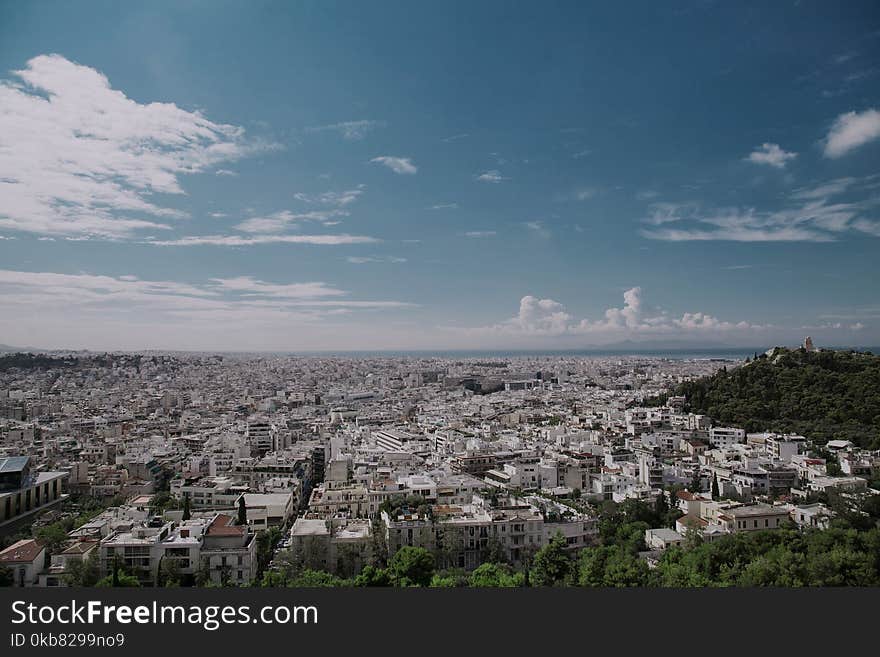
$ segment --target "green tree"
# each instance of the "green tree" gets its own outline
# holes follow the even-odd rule
[[[308,570],[304,570],[299,574],[288,582],[288,586],[300,588],[320,588],[350,586],[350,581],[342,579],[330,573],[324,571]]]
[[[434,572],[434,557],[427,550],[418,547],[404,546],[390,559],[388,569],[396,586],[429,586]]]
[[[720,493],[719,484],[717,476],[717,473],[713,473],[713,477],[711,489],[711,495],[713,500],[716,500],[720,499]]]
[[[654,512],[659,522],[664,522],[670,510],[670,509],[665,492],[662,488],[656,497],[654,507]]]
[[[354,580],[354,585],[358,587],[387,587],[392,586],[392,581],[391,576],[387,570],[383,568],[377,568],[371,565],[367,565],[361,571]]]
[[[100,579],[100,566],[99,559],[97,554],[98,550],[94,547],[87,558],[68,561],[64,575],[65,580],[69,586],[84,587],[94,587]]]
[[[469,586],[477,588],[503,588],[524,586],[524,578],[522,573],[513,573],[509,565],[498,563],[483,563],[472,572],[468,580]]]
[[[52,524],[41,527],[34,531],[34,537],[45,546],[49,554],[56,554],[61,551],[62,546],[68,541],[68,535],[61,523],[52,523]]]
[[[237,523],[238,525],[242,526],[247,524],[247,510],[244,495],[241,495],[238,500]]]
[[[98,581],[95,585],[97,587],[140,587],[140,583],[137,577],[126,573],[120,569],[116,569],[113,573]]]
[[[183,503],[183,509],[182,520],[185,521],[189,520],[191,518],[190,497],[185,495]]]
[[[568,554],[566,541],[562,533],[557,533],[550,542],[536,553],[532,566],[529,579],[531,584],[537,586],[559,586],[568,584],[573,576],[573,563]]]

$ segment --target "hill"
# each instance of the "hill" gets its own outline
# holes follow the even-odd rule
[[[689,411],[709,415],[716,423],[735,425],[752,432],[766,430],[798,433],[818,442],[825,442],[832,439],[847,439],[864,448],[880,450],[880,357],[869,352],[847,351],[827,351],[809,352],[803,349],[792,350],[777,348],[770,355],[762,354],[752,361],[729,371],[723,369],[714,375],[681,384],[675,388],[673,394],[687,396]]]

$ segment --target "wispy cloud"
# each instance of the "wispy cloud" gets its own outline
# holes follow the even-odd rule
[[[235,177],[239,175],[236,171],[231,170],[227,169],[217,169],[214,173],[218,176],[224,176]]]
[[[410,158],[393,156],[378,156],[369,161],[380,164],[390,169],[397,174],[411,175],[417,173],[418,169],[413,163]]]
[[[399,264],[407,262],[407,258],[392,256],[349,256],[345,259],[352,264],[379,264],[383,263],[390,264]]]
[[[186,236],[177,239],[165,240],[152,240],[145,243],[156,246],[197,246],[206,245],[238,247],[279,243],[311,245],[341,245],[375,243],[381,241],[372,237],[346,234],[328,235],[317,234],[313,235],[279,235],[260,234],[251,236],[229,235]]]
[[[490,170],[476,175],[476,180],[481,182],[492,183],[499,183],[503,181],[508,180],[508,178],[503,176],[500,171],[496,170]]]
[[[361,140],[372,130],[386,126],[385,121],[368,120],[362,119],[331,124],[307,128],[307,132],[335,132],[347,140]]]
[[[25,69],[13,72],[18,81],[0,80],[0,134],[4,143],[0,151],[0,227],[41,234],[77,237],[128,238],[143,230],[168,230],[168,221],[186,216],[182,211],[161,205],[156,194],[183,194],[179,177],[210,170],[220,163],[232,161],[274,146],[247,139],[242,127],[212,122],[201,113],[182,110],[172,103],[138,103],[112,87],[108,79],[96,69],[74,63],[59,55],[41,55],[28,61]]]
[[[459,207],[457,203],[447,203],[445,204],[436,204],[431,206],[427,209],[435,210],[452,209],[456,209]]]
[[[459,140],[470,136],[468,133],[461,133],[459,134],[453,135],[449,137],[443,138],[441,141],[448,143]]]
[[[23,313],[41,318],[35,327],[43,336],[53,334],[53,326],[63,326],[63,333],[54,332],[52,339],[62,342],[103,334],[103,340],[114,340],[107,331],[138,335],[141,349],[160,332],[178,343],[196,330],[203,337],[202,331],[214,332],[218,324],[224,327],[221,340],[235,334],[237,340],[254,332],[288,335],[298,327],[309,325],[325,326],[337,316],[357,312],[404,310],[417,304],[396,300],[352,299],[350,293],[326,282],[274,283],[247,276],[213,279],[200,283],[143,280],[131,275],[117,276],[0,270],[0,295],[6,303],[12,303]],[[0,328],[6,334],[17,327],[0,315]]]
[[[468,231],[462,234],[466,237],[474,239],[478,239],[492,237],[497,235],[497,231],[491,230],[484,230],[480,231]]]
[[[850,232],[874,235],[880,233],[880,223],[862,214],[875,209],[879,201],[869,193],[873,185],[872,178],[854,179],[834,179],[814,187],[797,189],[790,195],[782,209],[770,211],[762,211],[755,208],[704,208],[698,203],[654,203],[643,222],[651,227],[642,229],[641,234],[650,239],[670,241],[711,241],[768,242],[830,242],[838,240],[842,234]],[[869,196],[858,201],[837,201],[833,197],[857,187]]]
[[[745,159],[753,163],[767,165],[782,169],[785,167],[787,162],[797,157],[797,153],[784,151],[778,144],[772,143],[764,143],[748,155]]]
[[[328,205],[340,207],[350,205],[359,199],[366,189],[366,185],[360,184],[354,188],[340,192],[330,191],[318,194],[310,194],[299,192],[294,194],[294,198],[302,202],[310,204]]]
[[[236,225],[236,229],[247,233],[270,234],[281,233],[289,228],[302,222],[317,222],[327,225],[334,225],[339,222],[331,221],[337,217],[349,216],[347,212],[336,209],[295,213],[287,210],[263,216],[249,218]]]
[[[880,111],[872,108],[861,112],[852,111],[838,116],[825,139],[824,155],[829,158],[839,158],[860,147],[870,142],[880,138]]]
[[[526,221],[523,225],[534,234],[545,239],[550,237],[551,233],[542,220]]]

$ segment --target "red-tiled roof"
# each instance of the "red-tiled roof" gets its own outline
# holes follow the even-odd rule
[[[210,536],[235,536],[243,534],[247,529],[243,526],[235,525],[235,519],[231,516],[224,514],[218,514],[212,521],[208,527],[206,534]]]
[[[43,545],[34,539],[25,539],[19,541],[0,552],[0,563],[26,563],[33,562],[43,549]]]

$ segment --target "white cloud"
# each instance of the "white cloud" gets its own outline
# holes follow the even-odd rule
[[[788,161],[797,157],[797,153],[784,151],[778,144],[772,143],[763,143],[761,146],[747,156],[747,160],[754,163],[769,165],[778,168],[784,168]]]
[[[412,162],[410,158],[391,156],[379,156],[370,160],[369,162],[381,164],[392,170],[395,174],[402,174],[411,175],[417,173],[418,169]]]
[[[529,333],[544,333],[559,334],[566,331],[571,317],[566,313],[563,305],[551,299],[539,299],[530,295],[522,298],[517,316],[509,320],[509,324],[517,330]]]
[[[677,317],[661,311],[652,311],[644,306],[641,287],[633,287],[624,292],[624,302],[622,308],[610,308],[606,310],[602,319],[595,320],[585,319],[575,320],[561,303],[552,299],[542,299],[530,295],[522,298],[517,315],[499,324],[472,329],[463,329],[466,334],[503,334],[515,336],[592,336],[596,338],[617,339],[628,336],[655,337],[712,333],[751,332],[769,327],[742,322],[727,322],[702,312],[687,312]]]
[[[313,282],[276,284],[246,276],[212,279],[204,284],[191,284],[168,281],[146,281],[130,275],[116,277],[86,274],[63,274],[47,272],[27,272],[0,270],[0,296],[3,300],[39,314],[61,309],[124,315],[130,313],[146,312],[154,315],[198,318],[209,312],[214,317],[245,317],[248,312],[259,313],[269,311],[281,317],[292,309],[299,313],[307,309],[310,319],[317,319],[328,309],[353,309],[404,308],[414,306],[408,302],[379,300],[354,300],[347,298],[350,293],[323,282]],[[93,315],[87,315],[91,322],[97,321]]]
[[[867,143],[880,138],[880,111],[872,108],[861,112],[852,111],[838,116],[831,128],[825,140],[824,156],[831,158],[838,158]]]
[[[812,187],[796,189],[787,199],[786,207],[773,211],[763,211],[753,208],[703,208],[697,203],[654,203],[643,223],[649,226],[640,233],[650,239],[669,241],[708,241],[712,240],[750,242],[830,242],[838,240],[843,233],[854,232],[878,235],[878,222],[862,215],[876,208],[877,200],[872,194],[875,182],[872,176],[860,179],[844,178],[832,180]],[[844,202],[833,198],[845,192],[862,193],[864,199]]]
[[[445,204],[436,204],[429,207],[428,209],[434,210],[451,209],[458,209],[458,203],[447,203]]]
[[[214,173],[218,176],[222,176],[235,177],[239,175],[236,171],[231,170],[227,169],[217,169]]]
[[[155,194],[183,194],[179,176],[206,171],[223,162],[233,161],[268,146],[247,142],[242,128],[210,121],[199,112],[188,112],[171,103],[156,102],[141,104],[112,88],[107,78],[96,70],[70,61],[59,55],[42,55],[29,60],[24,70],[12,72],[17,80],[0,80],[0,209],[0,227],[46,235],[89,236],[118,239],[130,237],[139,230],[164,230],[170,228],[167,220],[186,216],[181,211],[160,205]]]
[[[483,238],[492,237],[497,235],[497,231],[491,230],[485,230],[481,231],[468,231],[464,233],[464,236],[470,238]]]
[[[391,256],[349,256],[345,259],[352,264],[363,264],[382,263],[399,264],[407,262],[406,258]]]
[[[536,220],[534,221],[529,221],[524,223],[524,226],[531,231],[536,235],[543,238],[549,238],[551,234],[550,230],[546,227],[544,222],[540,220]]]
[[[301,213],[295,213],[286,210],[264,216],[252,217],[247,219],[234,226],[238,230],[249,233],[270,234],[280,233],[292,226],[304,222],[314,221],[327,225],[338,223],[330,220],[337,217],[348,216],[347,212],[339,210],[326,210]]]
[[[376,128],[383,127],[387,124],[383,121],[365,120],[355,120],[326,125],[307,128],[307,132],[318,132],[329,131],[336,132],[342,136],[345,140],[362,140],[368,133]]]
[[[170,240],[151,240],[146,243],[157,246],[196,246],[205,245],[228,246],[247,246],[278,243],[320,245],[337,245],[375,243],[380,240],[372,237],[344,234],[332,235],[328,234],[304,235],[281,235],[260,234],[251,236],[225,235],[187,236]]]
[[[847,324],[840,322],[826,322],[815,325],[807,325],[799,327],[801,330],[812,331],[820,331],[833,330],[837,331],[841,330],[856,331],[862,331],[866,326],[861,322],[856,322],[851,324]]]
[[[302,192],[294,194],[294,198],[300,201],[310,204],[330,205],[340,207],[349,205],[355,202],[365,191],[366,185],[361,184],[354,188],[338,192],[330,191],[315,195],[303,193]]]
[[[246,276],[227,278],[211,279],[221,290],[256,295],[286,298],[309,299],[331,296],[345,295],[346,292],[322,282],[293,283],[289,284],[271,284]]]
[[[476,176],[476,180],[481,182],[494,183],[496,184],[509,179],[501,175],[499,170],[490,170],[479,174]]]
[[[576,189],[573,195],[573,199],[579,201],[583,201],[588,200],[594,197],[598,194],[598,189],[590,187]]]

